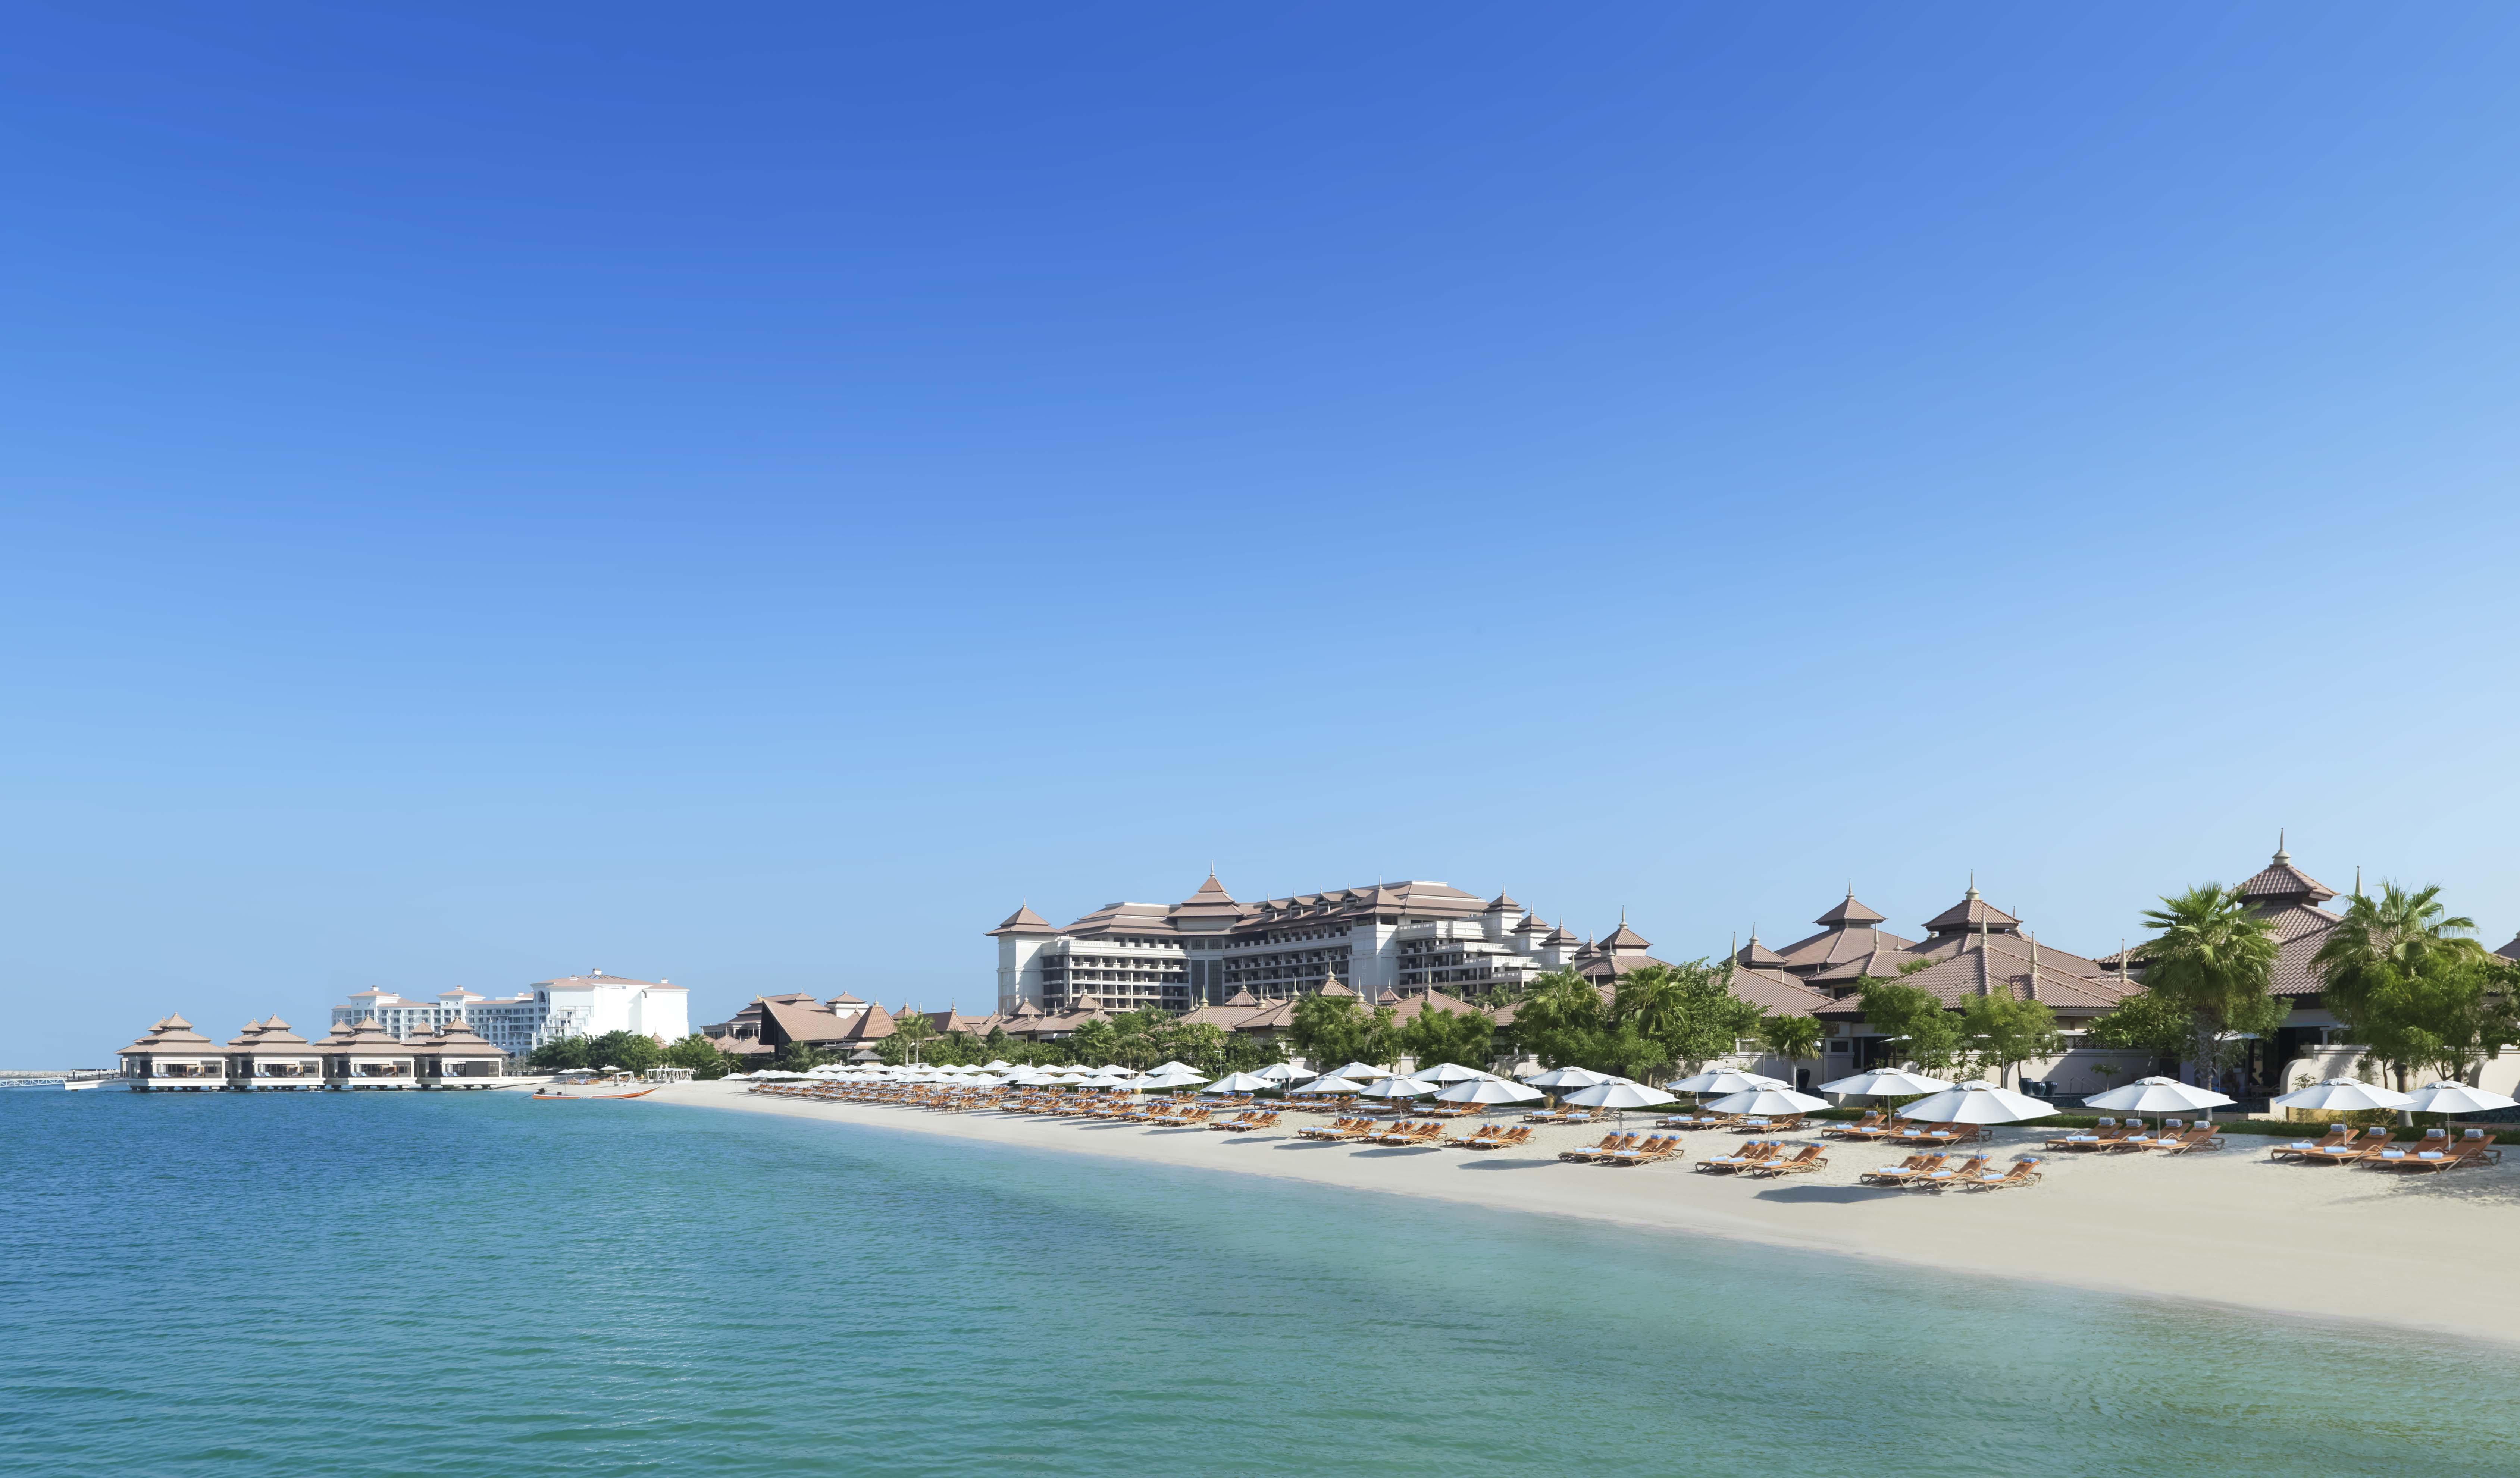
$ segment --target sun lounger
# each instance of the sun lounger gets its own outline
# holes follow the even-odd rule
[[[2299,1140],[2271,1147],[2271,1159],[2296,1158],[2311,1152],[2342,1145],[2353,1138],[2354,1132],[2351,1127],[2340,1124],[2331,1127],[2325,1138],[2318,1141]]]
[[[2499,1165],[2503,1151],[2487,1131],[2480,1129],[2469,1129],[2456,1145],[2460,1155],[2460,1163],[2475,1166]]]
[[[1807,1143],[1794,1156],[1773,1158],[1741,1168],[1740,1174],[1752,1176],[1767,1176],[1815,1172],[1825,1168],[1827,1164],[1822,1145]]]
[[[1405,1147],[1441,1142],[1447,1136],[1447,1126],[1440,1122],[1431,1120],[1421,1124],[1404,1123],[1378,1137],[1374,1142],[1378,1144],[1395,1147]]]
[[[2300,1157],[2302,1163],[2356,1163],[2386,1148],[2390,1142],[2390,1130],[2376,1127],[2366,1131],[2361,1139],[2350,1139],[2338,1144],[2318,1146],[2304,1152]]]
[[[1655,1163],[1675,1157],[1680,1151],[1682,1142],[1678,1136],[1649,1137],[1630,1148],[1598,1158],[1595,1162],[1629,1167],[1650,1163]]]
[[[2036,1184],[2041,1180],[2040,1164],[2044,1163],[2035,1157],[2024,1157],[2016,1160],[2003,1174],[1989,1174],[1981,1172],[1967,1178],[1960,1183],[1962,1188],[1976,1190],[1992,1189]]]
[[[1719,1156],[1697,1162],[1693,1169],[1705,1173],[1729,1173],[1740,1171],[1762,1163],[1778,1155],[1783,1146],[1772,1142],[1752,1142],[1733,1154]]]
[[[2100,1118],[2092,1129],[2075,1131],[2048,1140],[2046,1148],[2083,1150],[2100,1148],[2124,1139],[2132,1130],[2132,1126],[2121,1126],[2112,1118]]]
[[[1941,1188],[1960,1183],[1969,1177],[1982,1173],[1987,1162],[1986,1155],[1969,1156],[1955,1166],[1940,1167],[1911,1177],[1903,1183],[1907,1188]]]
[[[1864,1172],[1859,1177],[1859,1183],[1891,1186],[1905,1185],[1910,1179],[1938,1170],[1949,1156],[1942,1154],[1910,1154],[1900,1165]]]
[[[1529,1139],[1533,1131],[1526,1124],[1503,1128],[1488,1126],[1472,1138],[1458,1142],[1460,1147],[1482,1150],[1508,1147],[1520,1144]]]
[[[1559,1152],[1557,1158],[1562,1161],[1587,1162],[1597,1157],[1609,1155],[1634,1146],[1638,1139],[1637,1135],[1613,1133],[1605,1136],[1597,1145],[1569,1149]]]
[[[1868,1110],[1857,1121],[1824,1124],[1819,1132],[1824,1138],[1843,1138],[1865,1134],[1883,1125],[1883,1116],[1879,1110]]]

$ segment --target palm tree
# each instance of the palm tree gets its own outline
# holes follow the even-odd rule
[[[2456,957],[2481,956],[2485,951],[2470,935],[2477,925],[2466,916],[2446,916],[2438,884],[2411,891],[2385,880],[2376,899],[2357,891],[2340,922],[2333,926],[2313,961],[2321,978],[2321,1003],[2349,1026],[2360,1025],[2378,996]],[[2401,1092],[2407,1088],[2408,1063],[2393,1062]]]
[[[2270,922],[2250,909],[2237,889],[2210,882],[2161,900],[2164,907],[2145,913],[2144,922],[2159,932],[2137,947],[2146,990],[2178,1003],[2190,1012],[2190,1058],[2212,1079],[2232,1050],[2226,1033],[2267,1031],[2280,1012],[2268,994],[2278,950]]]
[[[1758,1023],[1758,1035],[1763,1045],[1786,1063],[1788,1079],[1793,1076],[1793,1063],[1817,1057],[1824,1033],[1822,1023],[1810,1015],[1768,1015]]]

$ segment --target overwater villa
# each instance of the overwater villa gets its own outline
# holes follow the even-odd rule
[[[353,1025],[337,1024],[328,1036],[310,1044],[276,1017],[249,1023],[223,1048],[197,1032],[182,1017],[170,1016],[155,1024],[147,1035],[121,1051],[122,1076],[134,1091],[322,1089],[475,1089],[496,1087],[507,1081],[506,1054],[459,1019],[445,1024],[434,1033],[407,1043],[394,1040],[372,1019]]]
[[[311,1090],[325,1086],[321,1050],[291,1031],[286,1022],[275,1016],[265,1021],[251,1022],[228,1044],[228,1086],[243,1090]]]

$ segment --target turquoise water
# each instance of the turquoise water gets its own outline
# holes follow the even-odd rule
[[[1112,1473],[2205,1474],[2520,1474],[2520,1364],[2508,1352],[1974,1280],[1208,1173],[946,1142],[892,1130],[637,1103],[537,1104],[512,1095],[141,1096],[0,1092],[0,1471],[179,1474],[746,1474]]]

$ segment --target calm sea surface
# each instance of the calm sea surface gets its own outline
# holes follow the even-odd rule
[[[2520,1474],[2520,1362],[2500,1351],[1957,1278],[1214,1174],[950,1142],[873,1128],[635,1103],[543,1104],[504,1095],[147,1096],[0,1091],[0,1471],[36,1473],[417,1474],[1366,1473],[1936,1474]],[[2339,1275],[2388,1248],[2340,1249]]]

